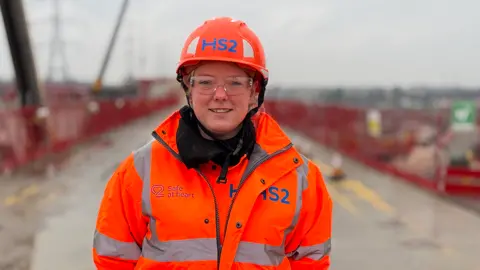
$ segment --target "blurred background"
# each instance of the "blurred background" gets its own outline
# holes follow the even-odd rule
[[[278,1],[104,0],[0,0],[2,21],[0,30],[0,269],[94,269],[90,256],[97,208],[106,182],[113,171],[128,154],[149,140],[151,130],[184,102],[182,89],[175,80],[175,69],[184,40],[195,27],[212,17],[228,16],[245,21],[260,36],[266,51],[270,78],[265,110],[279,121],[298,149],[320,166],[335,204],[332,269],[431,269],[480,270],[480,136],[479,132],[480,78],[478,73],[480,60],[480,2],[471,0],[337,1]]]

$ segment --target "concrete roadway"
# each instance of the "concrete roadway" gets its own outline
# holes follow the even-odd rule
[[[327,184],[335,205],[332,249],[333,269],[369,269],[450,270],[454,269],[471,270],[480,270],[480,216],[476,213],[402,181],[378,172],[348,159],[343,159],[343,168],[348,177],[343,181]],[[302,149],[308,149],[311,159],[315,160],[326,177],[331,171],[332,152],[291,131],[288,131],[295,143]]]
[[[349,177],[345,181],[328,184],[334,203],[333,265],[331,269],[340,270],[362,269],[377,270],[480,270],[480,217],[472,212],[425,192],[419,190],[415,187],[379,173],[349,160],[343,160],[344,167]],[[130,152],[150,138],[150,132],[166,114],[160,113],[156,116],[137,123],[133,127],[120,129],[113,136],[115,144],[98,150],[86,160],[62,171],[57,177],[69,180],[70,185],[65,193],[55,197],[49,207],[49,214],[36,235],[30,270],[46,270],[59,269],[82,270],[95,269],[91,260],[92,239],[98,206],[106,181],[119,162]],[[321,168],[327,176],[332,168],[328,164],[331,158],[331,152],[289,131],[294,141],[301,147],[310,149],[312,153],[311,157]]]

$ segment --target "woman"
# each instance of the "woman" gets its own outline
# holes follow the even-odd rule
[[[193,32],[185,43],[177,71],[177,78],[185,90],[188,105],[173,114],[155,129],[152,141],[132,154],[121,164],[108,183],[99,211],[94,240],[93,256],[97,269],[329,269],[332,204],[319,169],[295,150],[289,139],[274,120],[265,113],[257,113],[263,101],[268,78],[263,48],[258,38],[243,22],[224,17],[207,21]],[[250,105],[257,100],[257,106]]]

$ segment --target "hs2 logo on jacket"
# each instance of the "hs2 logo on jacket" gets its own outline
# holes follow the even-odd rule
[[[288,190],[284,188],[279,188],[275,186],[272,186],[262,192],[261,195],[264,201],[265,200],[269,200],[273,202],[279,202],[283,204],[290,204],[289,197],[290,194]],[[230,184],[230,191],[229,193],[231,199],[237,191],[238,189],[235,188],[233,184]]]

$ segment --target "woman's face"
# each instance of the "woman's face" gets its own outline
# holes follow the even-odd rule
[[[239,126],[249,111],[250,105],[255,99],[252,79],[244,70],[232,63],[211,61],[203,63],[194,70],[190,79],[188,82],[192,107],[198,120],[200,121],[202,125],[215,135],[219,139],[226,139],[235,136],[239,129]]]

